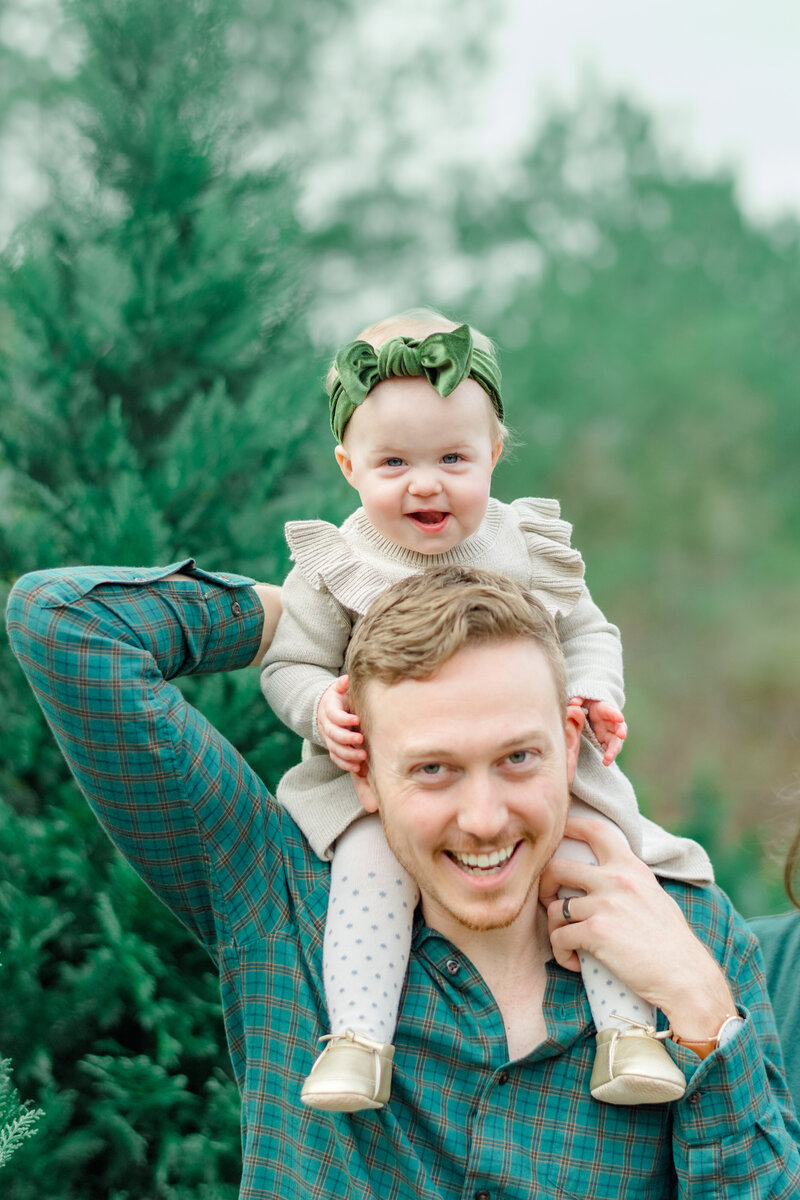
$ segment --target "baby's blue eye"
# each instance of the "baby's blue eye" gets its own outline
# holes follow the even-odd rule
[[[448,465],[457,463],[460,459],[460,455],[456,453],[450,453],[443,455],[442,462]]]
[[[402,465],[403,461],[400,457],[392,457],[385,460],[385,465],[392,467],[397,467]]]

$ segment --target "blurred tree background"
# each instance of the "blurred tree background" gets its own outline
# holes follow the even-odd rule
[[[420,6],[414,22],[385,3],[360,13],[352,2],[233,0],[72,0],[62,13],[53,0],[0,0],[0,138],[29,129],[38,185],[36,210],[11,233],[0,268],[0,583],[5,592],[25,570],[86,560],[146,564],[197,555],[201,565],[279,580],[287,566],[281,526],[290,515],[341,518],[353,503],[335,468],[320,383],[331,348],[376,317],[422,301],[480,326],[500,344],[509,417],[521,444],[497,474],[497,495],[557,495],[586,560],[592,593],[624,632],[631,732],[623,759],[648,814],[706,842],[724,886],[748,914],[780,908],[779,843],[794,814],[788,790],[796,783],[800,494],[794,480],[800,444],[796,326],[800,285],[800,231],[794,222],[757,227],[741,213],[733,179],[689,166],[667,148],[643,111],[590,88],[572,110],[551,112],[504,178],[439,149],[467,126],[489,58],[487,31],[503,6]],[[215,978],[200,950],[118,858],[78,795],[6,644],[0,650],[5,712],[0,735],[0,1046],[21,1095],[45,1110],[37,1128],[2,1168],[9,1200],[214,1200],[237,1195],[239,1102],[226,1061]],[[189,694],[272,784],[297,751],[260,700],[255,672],[192,682]],[[379,23],[393,49],[392,68],[372,52]]]

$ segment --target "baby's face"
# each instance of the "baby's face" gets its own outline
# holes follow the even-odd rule
[[[423,377],[411,377],[382,381],[352,415],[335,455],[345,476],[359,494],[368,519],[379,533],[402,548],[430,555],[445,553],[478,529],[488,505],[492,472],[500,450],[499,441],[493,443],[494,426],[490,399],[475,380],[464,380],[449,397],[442,398]]]

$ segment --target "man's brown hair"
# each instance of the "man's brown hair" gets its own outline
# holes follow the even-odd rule
[[[363,701],[367,684],[374,679],[388,686],[406,679],[427,679],[463,648],[528,638],[538,643],[549,665],[561,710],[566,711],[567,687],[563,655],[553,621],[541,604],[515,582],[489,571],[455,566],[434,568],[422,574],[407,577],[384,592],[356,624],[346,655],[344,667],[349,676],[350,708],[360,716],[362,731],[368,718]]]

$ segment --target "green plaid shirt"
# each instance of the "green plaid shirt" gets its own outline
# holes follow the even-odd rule
[[[218,966],[230,1051],[242,1094],[244,1164],[241,1197],[292,1200],[331,1198],[512,1200],[580,1198],[722,1200],[800,1196],[799,1131],[782,1076],[780,1053],[755,941],[719,891],[667,883],[692,925],[731,977],[745,1023],[730,1042],[703,1062],[677,1046],[672,1051],[691,1079],[686,1097],[673,1105],[627,1108],[598,1104],[588,1095],[595,1034],[580,977],[549,964],[544,1006],[548,1038],[524,1059],[509,1062],[501,1014],[484,981],[457,948],[419,921],[401,1008],[391,1102],[380,1111],[353,1115],[316,1113],[301,1106],[298,1093],[327,1026],[321,974],[322,936],[328,889],[328,866],[311,855],[300,833],[239,755],[168,681],[178,675],[242,668],[258,650],[263,610],[247,579],[203,574],[185,582],[162,579],[186,563],[157,570],[78,568],[27,575],[13,590],[7,613],[12,644],[82,789],[113,841],[145,881],[205,944]]]

